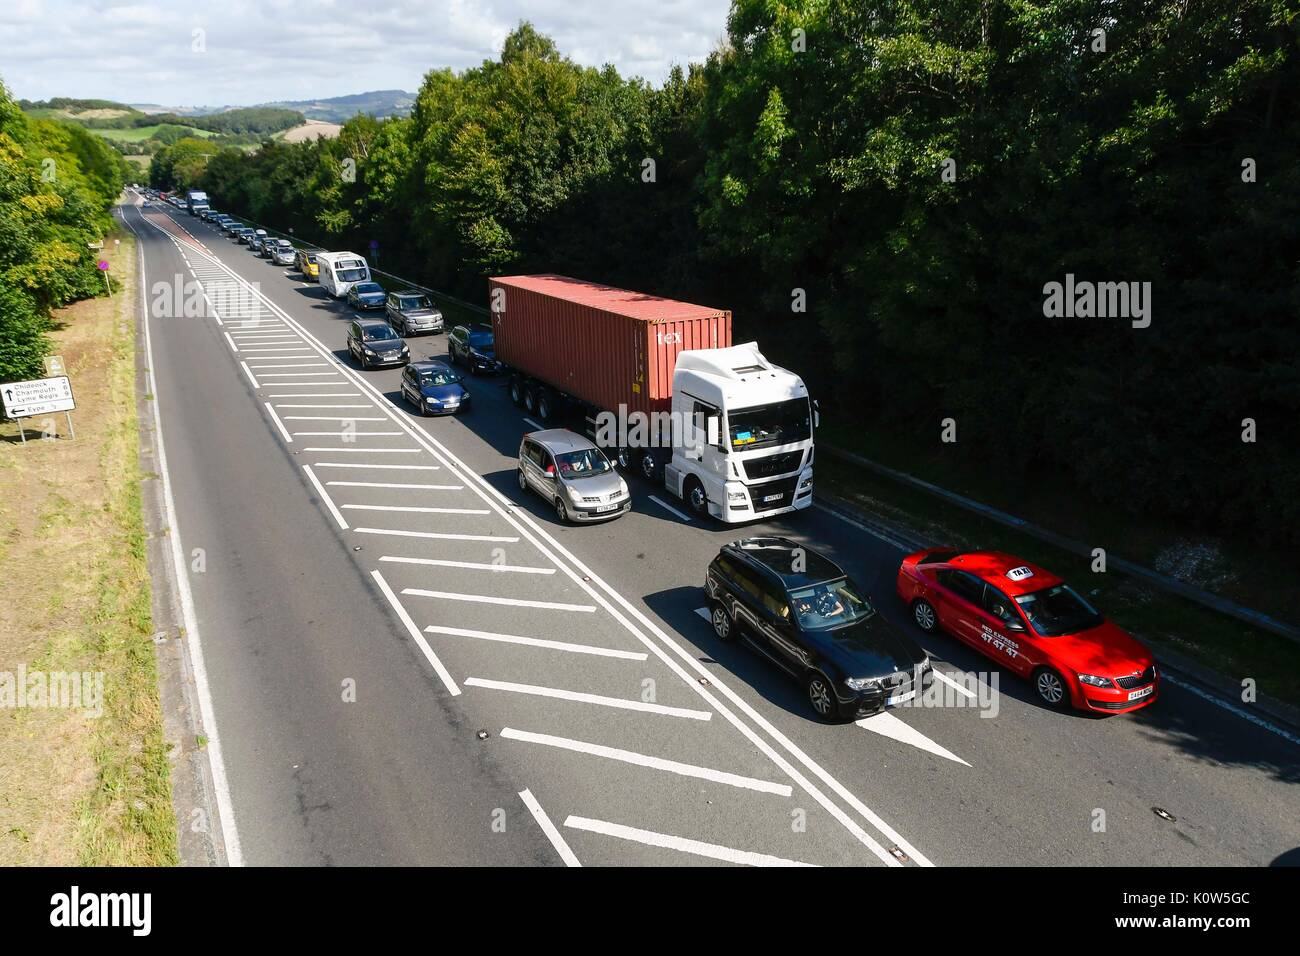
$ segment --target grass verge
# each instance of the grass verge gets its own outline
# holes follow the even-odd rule
[[[0,672],[103,674],[101,708],[9,707],[0,710],[0,865],[168,865],[178,863],[176,825],[171,799],[170,764],[164,742],[152,632],[151,597],[140,495],[132,317],[137,306],[135,242],[129,233],[118,234],[121,244],[106,243],[106,257],[126,288],[115,296],[77,303],[56,314],[55,351],[64,357],[78,401],[76,439],[39,440],[33,430],[54,424],[64,436],[64,418],[27,422],[28,444],[20,444],[17,422],[0,423],[0,553],[7,571],[0,586]]]

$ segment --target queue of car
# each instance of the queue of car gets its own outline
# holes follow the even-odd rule
[[[1003,552],[933,548],[906,555],[898,568],[895,589],[917,632],[927,638],[943,632],[1028,682],[1042,706],[1118,715],[1148,706],[1159,698],[1160,675],[1152,651],[1111,622],[1061,578],[1040,566]],[[811,713],[820,720],[856,719],[911,700],[933,684],[932,660],[914,637],[888,622],[857,583],[834,562],[805,545],[784,537],[754,536],[724,545],[705,571],[704,589],[712,631],[719,642],[736,642],[759,654],[799,683]],[[388,291],[372,280],[362,257],[299,248],[209,209],[200,215],[229,236],[279,265],[293,265],[306,281],[316,281],[322,258],[337,285],[341,273],[350,277],[345,299],[358,312],[383,311],[383,318],[353,317],[346,326],[346,350],[363,370],[402,366],[401,395],[421,416],[459,414],[470,409],[473,401],[457,366],[475,375],[500,371],[491,325],[459,324],[447,333],[447,359],[413,360],[404,337],[444,331],[444,318],[426,293],[412,289]],[[524,434],[517,455],[520,492],[540,494],[562,523],[587,524],[613,520],[631,511],[631,492],[615,465],[593,441],[565,428],[544,428]]]

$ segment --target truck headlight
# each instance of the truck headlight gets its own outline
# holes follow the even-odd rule
[[[742,490],[738,491],[728,491],[728,500],[735,502],[743,502],[747,500],[746,493]]]
[[[802,489],[811,486],[813,482],[813,478],[810,476],[802,481],[799,487],[802,491]]]
[[[876,688],[880,686],[879,680],[875,678],[846,678],[845,683],[848,688],[855,691],[859,691]]]
[[[1094,675],[1081,673],[1077,675],[1081,682],[1092,686],[1106,688],[1113,688],[1113,683],[1110,678]]]

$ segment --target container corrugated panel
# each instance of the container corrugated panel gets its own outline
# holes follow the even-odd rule
[[[498,277],[490,279],[489,296],[497,357],[508,365],[588,403],[613,411],[625,404],[629,410],[650,413],[669,410],[676,359],[681,350],[730,347],[732,313],[556,275]]]

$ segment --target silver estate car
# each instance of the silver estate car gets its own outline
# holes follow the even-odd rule
[[[586,438],[566,429],[550,429],[526,434],[520,446],[518,482],[522,490],[534,490],[553,505],[561,522],[587,523],[617,518],[631,509],[631,499],[627,484],[601,450]]]

